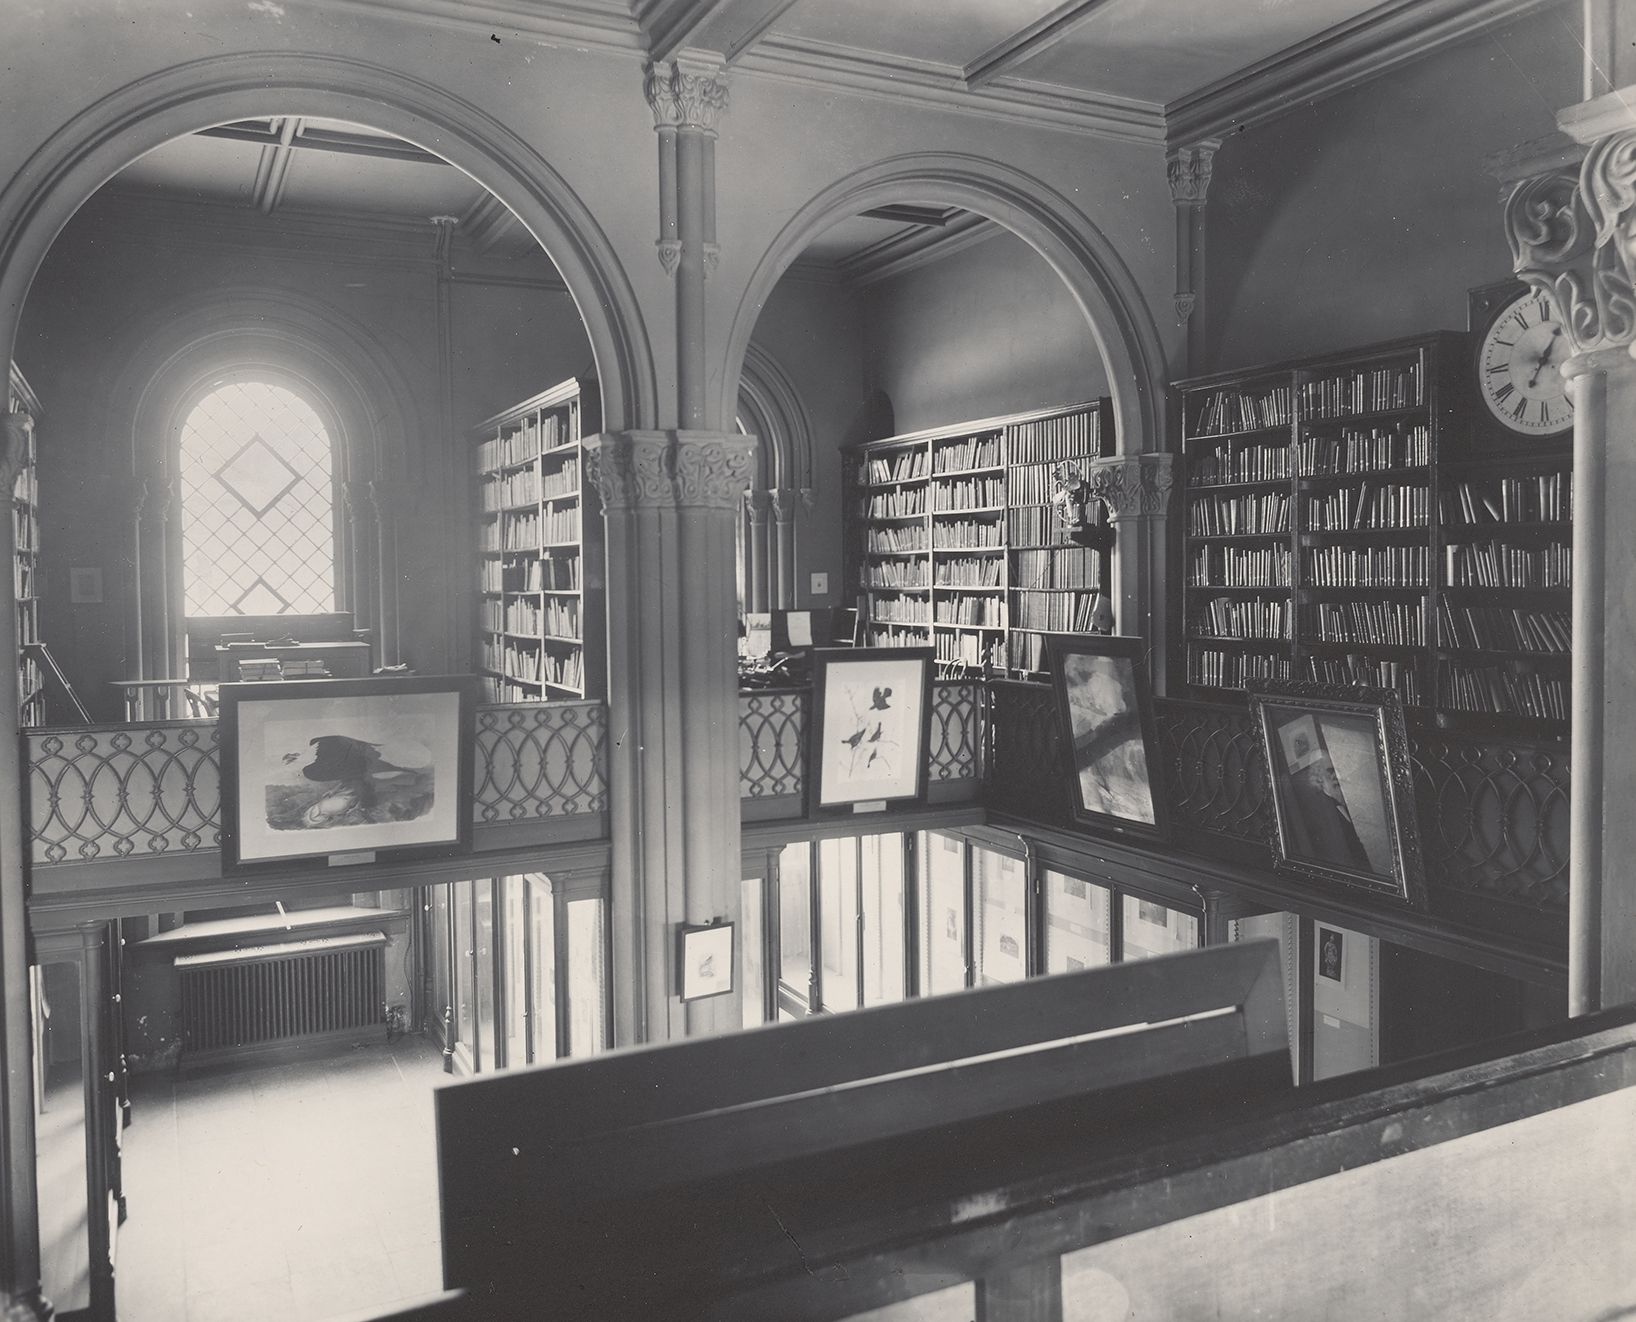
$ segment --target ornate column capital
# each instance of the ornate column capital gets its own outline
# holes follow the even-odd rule
[[[767,521],[770,505],[769,492],[764,489],[751,488],[747,490],[745,498],[752,522],[757,526],[763,526]]]
[[[1505,204],[1505,223],[1517,276],[1549,297],[1556,306],[1575,355],[1613,347],[1629,347],[1636,341],[1636,129],[1623,129],[1591,143],[1578,169],[1555,168],[1517,183]]]
[[[1090,496],[1107,504],[1111,521],[1116,522],[1135,517],[1156,517],[1166,513],[1173,482],[1173,455],[1149,453],[1090,461],[1086,476]]]
[[[584,452],[589,480],[595,485],[607,510],[704,508],[735,512],[755,472],[755,441],[741,434],[694,431],[631,431],[603,434],[585,442]]]
[[[801,493],[793,488],[776,488],[768,492],[774,519],[780,523],[786,523],[793,520],[802,502]]]
[[[1204,206],[1213,171],[1213,158],[1222,143],[1220,139],[1210,138],[1185,146],[1170,149],[1166,156],[1166,171],[1173,201],[1179,206]]]
[[[654,115],[656,129],[693,129],[714,134],[720,116],[729,106],[729,89],[724,65],[675,60],[651,63],[645,68],[644,93]]]
[[[0,440],[0,489],[10,493],[18,476],[27,462],[34,425],[32,414],[22,411],[4,413],[4,433]]]

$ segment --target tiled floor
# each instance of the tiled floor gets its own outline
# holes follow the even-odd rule
[[[425,1038],[408,1037],[293,1064],[269,1065],[198,1077],[136,1079],[133,1088],[133,1122],[125,1132],[125,1183],[130,1215],[119,1236],[116,1278],[120,1322],[308,1322],[434,1293],[441,1285],[432,1094],[445,1077],[439,1051]]]

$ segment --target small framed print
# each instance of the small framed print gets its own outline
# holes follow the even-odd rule
[[[706,925],[680,925],[677,939],[678,994],[683,1003],[731,993],[734,989],[734,923],[717,923]]]
[[[1345,981],[1343,960],[1344,952],[1343,933],[1320,925],[1317,929],[1317,975],[1338,983]]]
[[[815,803],[820,811],[881,809],[892,803],[919,801],[924,796],[933,655],[931,648],[817,649],[814,654],[815,737],[810,745],[811,779],[816,788]]]
[[[94,566],[79,566],[69,568],[69,595],[71,604],[101,604],[103,600],[103,589],[102,568]]]

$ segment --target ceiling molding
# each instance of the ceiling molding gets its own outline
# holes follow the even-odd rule
[[[843,282],[855,287],[863,287],[935,263],[1006,232],[1000,225],[984,216],[966,211],[940,229],[923,228],[904,231],[887,237],[836,263],[835,267]]]
[[[910,102],[970,114],[1132,142],[1157,143],[1164,141],[1164,114],[1158,104],[1091,93],[1007,76],[978,89],[967,89],[960,67],[895,57],[837,44],[807,40],[797,41],[774,36],[757,44],[736,67],[741,71],[830,90],[840,87],[865,95],[900,102]]]
[[[1436,50],[1551,5],[1562,0],[1388,0],[1384,4],[1168,104],[1164,111],[1167,141],[1172,146],[1187,145],[1205,138],[1220,137],[1353,87]]]
[[[728,48],[724,53],[727,64],[733,64],[761,38],[773,24],[793,7],[797,0],[757,0],[761,7],[760,12],[727,44]]]
[[[532,235],[501,200],[490,192],[483,191],[459,220],[458,230],[480,256],[496,256],[506,260],[538,247]]]
[[[441,157],[400,139],[318,128],[304,127],[284,145],[296,150],[313,150],[405,162],[445,166],[449,163]],[[278,145],[282,140],[276,126],[284,121],[276,118],[265,122],[270,126],[263,129],[258,121],[243,121],[196,130],[192,136],[241,142],[264,146]]]
[[[964,67],[963,76],[967,86],[973,88],[985,85],[1038,55],[1070,34],[1108,4],[1111,0],[1067,0],[1067,2],[1006,38]]]
[[[843,45],[768,36],[741,54],[735,70],[833,91],[837,87],[891,101],[926,105],[991,118],[1130,142],[1163,143],[1166,129],[1161,105],[1111,96],[1006,76],[976,90],[967,89],[961,67],[930,62],[901,60]],[[649,58],[641,30],[627,5],[616,0],[550,0],[549,9],[536,0],[287,0],[330,11],[340,10],[482,34],[507,31],[546,45],[562,44],[645,60]]]

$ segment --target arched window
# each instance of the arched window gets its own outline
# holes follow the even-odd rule
[[[215,385],[188,411],[180,433],[180,486],[182,513],[183,604],[185,616],[315,614],[336,611],[337,542],[331,434],[312,404],[286,385],[246,378]]]

